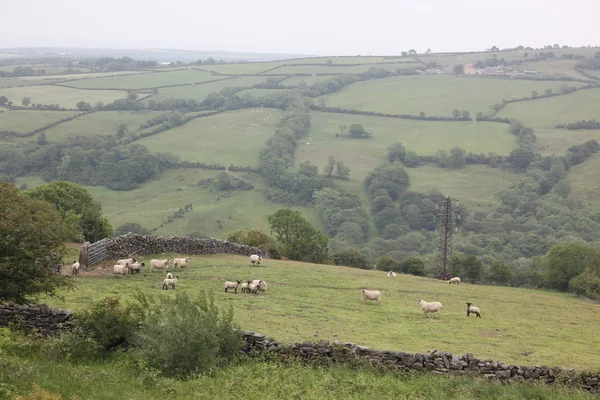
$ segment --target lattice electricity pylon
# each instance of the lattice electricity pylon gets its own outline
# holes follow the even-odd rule
[[[440,226],[440,233],[439,246],[437,258],[437,271],[436,276],[438,279],[447,280],[452,264],[452,244],[453,222],[452,201],[456,201],[456,206],[459,207],[459,200],[453,199],[448,195],[444,200],[440,201],[436,204],[436,210],[440,211],[436,216],[441,217]],[[457,220],[460,220],[460,211],[457,214]],[[455,233],[458,227],[454,226]]]

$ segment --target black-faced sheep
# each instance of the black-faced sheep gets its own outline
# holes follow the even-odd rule
[[[113,275],[120,275],[125,276],[125,274],[129,271],[129,267],[130,268],[128,263],[124,264],[126,265],[117,264],[113,266]]]
[[[172,290],[174,290],[179,278],[178,276],[174,276],[176,277],[171,279],[168,278],[164,279],[162,289],[167,291],[170,285],[172,288]]]
[[[452,278],[448,281],[450,285],[451,284],[453,283],[460,284],[461,282],[461,281],[460,277],[454,277]]]
[[[224,289],[226,293],[228,290],[229,289],[234,289],[234,290],[237,295],[237,290],[242,281],[239,280],[237,280],[233,282],[229,281],[225,282]]]
[[[77,260],[74,260],[74,261],[72,265],[72,275],[77,275],[79,274],[80,264]]]
[[[397,274],[395,272],[391,271],[389,271],[387,275],[387,277],[394,278],[395,278]]]
[[[472,313],[476,314],[478,318],[481,318],[480,311],[481,310],[477,307],[471,305],[472,303],[467,302],[467,316],[469,316],[471,312]]]
[[[183,268],[187,267],[190,261],[190,257],[185,257],[187,258],[175,258],[174,261],[174,268]]]

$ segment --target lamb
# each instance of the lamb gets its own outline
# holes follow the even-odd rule
[[[440,310],[443,309],[442,303],[438,302],[427,302],[421,299],[418,303],[422,308],[424,314],[427,314],[430,319],[430,313],[437,313],[439,319],[440,315]]]
[[[77,275],[79,274],[80,264],[77,260],[74,260],[74,261],[72,265],[72,275]]]
[[[174,280],[173,278],[169,279],[169,278],[164,279],[162,289],[164,290],[168,290],[169,286],[171,286],[173,291],[174,290],[175,290],[176,283],[178,282],[179,277],[177,276],[175,276]]]
[[[256,290],[258,293],[259,294],[263,294],[267,289],[267,284],[266,282],[261,280],[258,285]]]
[[[173,279],[173,277],[172,273],[168,272],[170,273],[167,273],[166,278],[169,279]]]
[[[144,263],[140,263],[137,261],[130,265],[130,273],[132,274],[135,272],[140,274],[141,268],[142,267],[146,265]]]
[[[113,275],[119,275],[119,274],[123,276],[128,272],[130,267],[128,263],[124,264],[126,265],[117,264],[113,266]]]
[[[170,259],[166,259],[160,260],[156,259],[152,259],[150,265],[150,271],[151,273],[153,268],[160,269],[165,269],[169,267],[169,265]]]
[[[381,294],[379,291],[375,290],[376,291],[371,290],[367,290],[363,288],[362,290],[364,302],[366,303],[366,300],[375,300],[379,306],[380,304],[381,306]]]
[[[190,257],[185,257],[187,258],[176,258],[172,261],[174,261],[174,268],[182,268],[187,267],[189,262],[190,262]]]
[[[241,281],[239,280],[234,281],[236,282],[226,281],[224,287],[226,293],[228,290],[229,289],[234,289],[234,290],[237,295],[237,291],[238,287],[241,283]]]
[[[248,288],[251,281],[247,281],[242,284],[241,285],[241,291],[242,293],[249,292],[249,290]]]
[[[389,271],[387,275],[387,277],[394,278],[395,278],[397,274],[395,272],[391,271]]]
[[[460,284],[461,280],[460,277],[454,277],[449,280],[449,284],[456,283],[456,284]]]
[[[476,314],[478,318],[481,318],[480,311],[481,310],[477,307],[471,305],[472,303],[467,302],[467,316],[469,316],[471,312],[472,313]]]
[[[251,265],[260,265],[260,264],[262,261],[262,257],[258,255],[251,255],[250,257],[250,261]]]
[[[117,261],[116,264],[119,265],[123,265],[127,264],[131,265],[136,262],[136,259],[134,258],[129,258],[127,259],[122,259]]]
[[[249,293],[253,293],[255,294],[259,283],[257,282],[259,281],[250,281],[248,285],[248,289],[247,289]]]

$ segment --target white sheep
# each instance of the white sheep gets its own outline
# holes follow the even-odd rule
[[[130,258],[126,259],[122,259],[117,261],[116,264],[119,265],[123,265],[127,264],[132,265],[137,260],[134,258]]]
[[[418,303],[421,307],[423,311],[423,313],[428,315],[429,319],[430,317],[430,313],[437,313],[439,319],[440,315],[440,310],[444,308],[443,307],[442,303],[438,302],[427,302],[421,299]]]
[[[234,290],[237,295],[237,291],[238,287],[241,283],[241,281],[239,280],[237,280],[234,282],[229,281],[225,282],[224,289],[226,293],[228,290],[229,289],[234,289]]]
[[[190,257],[185,257],[187,258],[176,258],[172,261],[174,261],[174,268],[182,268],[187,267],[190,261]]]
[[[141,267],[145,266],[145,263],[140,263],[137,261],[130,265],[130,272],[132,275],[135,271],[135,273],[140,273],[141,271]]]
[[[124,264],[126,265],[117,264],[113,266],[113,275],[119,275],[119,274],[123,276],[129,271],[129,267],[130,268],[128,263]]]
[[[173,277],[172,273],[168,272],[170,273],[167,273],[166,278],[167,279],[173,279]]]
[[[257,286],[256,288],[256,292],[259,294],[263,294],[267,289],[267,284],[265,281],[261,280]]]
[[[250,281],[248,285],[248,287],[247,291],[250,293],[256,293],[256,292],[258,285],[258,281]]]
[[[156,259],[152,259],[150,265],[150,272],[152,272],[152,269],[156,268],[157,269],[165,269],[169,267],[169,265],[170,259],[166,259],[160,260]]]
[[[77,275],[79,274],[80,264],[77,260],[74,260],[74,261],[72,265],[72,275]]]
[[[251,282],[252,281],[247,281],[241,284],[241,292],[244,293],[249,291],[248,287]]]
[[[461,281],[460,277],[454,277],[449,280],[449,284],[455,283],[460,285]]]
[[[478,318],[481,318],[480,311],[481,310],[477,307],[471,305],[472,303],[467,302],[467,316],[469,316],[471,312],[472,313],[476,314]]]
[[[162,289],[167,291],[170,285],[174,291],[175,289],[176,284],[178,281],[179,277],[177,276],[174,278],[169,279],[169,278],[164,279]]]
[[[387,277],[394,278],[395,278],[397,274],[395,272],[391,271],[389,271],[387,275]]]
[[[250,261],[251,265],[260,265],[260,264],[262,261],[262,257],[254,254],[250,256]]]
[[[366,304],[366,300],[374,300],[378,303],[377,304],[381,305],[381,294],[379,291],[375,290],[367,290],[363,288],[362,291],[364,301]]]

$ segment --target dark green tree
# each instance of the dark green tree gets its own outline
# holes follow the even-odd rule
[[[406,150],[402,143],[398,142],[394,142],[388,147],[388,151],[387,158],[390,163],[394,163],[396,161],[403,161],[406,154]]]
[[[65,226],[60,215],[52,205],[44,201],[32,199],[10,184],[0,182],[0,283],[0,302],[14,302],[20,304],[35,300],[38,295],[55,295],[58,288],[69,284],[68,278],[60,274],[54,273],[53,267],[62,266],[62,258],[66,250],[64,245],[74,233],[69,226]]]
[[[340,161],[337,161],[336,166],[336,174],[340,177],[346,179],[350,174],[350,168]]]
[[[572,278],[582,273],[585,268],[589,268],[598,275],[600,275],[600,251],[586,244],[578,243],[565,243],[552,247],[546,256],[546,261],[548,269],[548,280],[550,287],[562,291],[566,291]]]
[[[465,72],[463,64],[458,64],[453,67],[453,71],[455,75],[464,75]]]
[[[151,235],[152,232],[148,229],[137,223],[130,222],[121,225],[115,229],[114,236],[119,236],[124,235],[128,233],[131,233],[143,235]]]
[[[297,211],[293,211],[289,209],[281,209],[274,213],[266,216],[272,232],[281,246],[281,255],[294,260],[304,261],[317,263],[325,261],[328,256],[328,238],[324,234],[313,228],[311,224]]]
[[[336,161],[334,157],[330,156],[329,157],[328,161],[324,168],[324,173],[327,177],[331,176],[334,170],[336,163]]]
[[[502,285],[509,283],[513,276],[513,273],[509,265],[501,261],[497,261],[492,264],[488,272],[488,280],[494,283]]]

